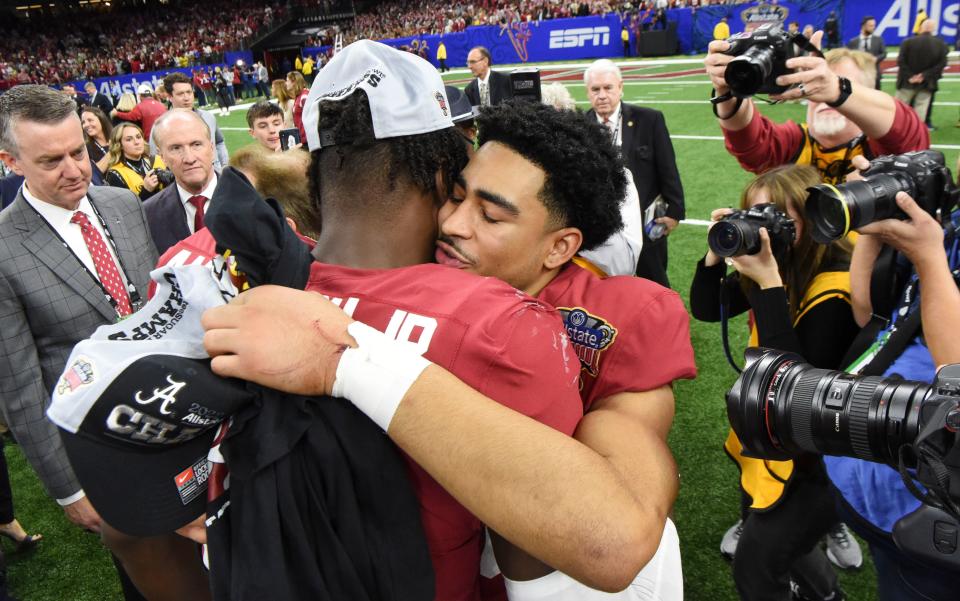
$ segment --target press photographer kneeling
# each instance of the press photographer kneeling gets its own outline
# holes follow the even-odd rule
[[[929,151],[876,160],[866,172],[867,181],[812,191],[820,200],[808,203],[808,221],[826,238],[855,227],[860,233],[851,264],[852,299],[856,317],[867,333],[847,356],[855,376],[811,367],[797,356],[779,351],[751,352],[748,366],[727,396],[729,417],[747,452],[760,458],[783,459],[806,453],[823,453],[830,479],[839,492],[841,515],[869,544],[876,568],[880,601],[914,599],[955,600],[960,558],[960,451],[956,432],[960,423],[960,337],[960,292],[957,287],[960,259],[956,230],[960,212],[952,212],[958,193],[939,153]],[[857,168],[866,169],[866,161],[858,161]],[[948,364],[936,375],[936,366]],[[876,315],[890,316],[888,323]]]
[[[806,166],[792,165],[777,167],[756,178],[743,192],[740,211],[719,208],[712,213],[713,224],[707,238],[710,249],[698,265],[691,289],[691,310],[696,319],[718,322],[751,309],[751,344],[791,350],[819,367],[838,369],[844,352],[859,331],[850,304],[848,268],[851,248],[845,240],[826,247],[815,243],[803,215],[808,188],[822,181],[815,169]],[[724,445],[728,454],[740,465],[742,494],[741,521],[729,529],[721,543],[721,552],[733,558],[733,576],[740,598],[746,601],[791,598],[791,581],[797,584],[804,599],[825,600],[842,598],[835,573],[818,543],[830,531],[839,527],[833,498],[821,460],[812,454],[793,461],[766,462],[742,456],[738,439],[732,432]],[[737,270],[728,276],[727,264]]]

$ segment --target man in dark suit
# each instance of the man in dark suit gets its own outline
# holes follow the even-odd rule
[[[150,242],[145,216],[138,200],[128,190],[90,186],[91,168],[74,100],[43,85],[16,86],[0,97],[0,159],[16,174],[26,178],[13,204],[0,213],[0,403],[6,421],[49,495],[61,505],[69,519],[85,529],[99,531],[101,523],[98,514],[87,499],[67,459],[56,427],[44,417],[54,386],[82,385],[100,366],[89,372],[78,366],[77,379],[72,384],[60,379],[72,347],[101,325],[111,323],[135,310],[146,294],[149,273],[158,258]],[[124,586],[129,599],[140,599],[138,592]]]
[[[512,97],[512,92],[509,76],[491,69],[492,61],[490,53],[485,47],[477,46],[468,52],[467,64],[471,72],[476,78],[467,85],[464,92],[473,106],[487,106],[496,105],[503,101]]]
[[[202,118],[189,109],[173,109],[161,117],[154,126],[154,138],[166,167],[175,175],[175,185],[168,186],[144,203],[144,208],[156,249],[161,255],[172,246],[204,227],[203,218],[217,184],[217,175],[214,169],[214,151],[209,128]]]
[[[592,108],[587,112],[609,129],[616,145],[620,147],[623,161],[633,176],[644,215],[644,239],[636,274],[669,287],[667,275],[667,237],[685,216],[684,194],[676,164],[674,152],[663,114],[658,111],[621,102],[623,87],[622,77],[619,68],[606,58],[594,62],[585,72],[584,79]],[[661,214],[656,214],[651,205],[659,198],[663,201]]]
[[[87,100],[88,104],[100,109],[105,115],[110,115],[110,113],[114,108],[113,104],[109,97],[103,94],[98,93],[96,85],[92,82],[87,82],[84,87],[84,89],[88,96]]]
[[[847,44],[847,48],[866,52],[874,56],[877,62],[877,69],[875,89],[880,89],[882,72],[881,65],[886,56],[886,49],[882,37],[874,34],[876,26],[876,22],[874,17],[868,15],[863,17],[861,24],[861,30],[860,35],[850,39]]]
[[[949,48],[946,42],[936,36],[937,24],[933,19],[927,19],[920,24],[919,34],[904,41],[899,50],[896,98],[912,106],[921,120],[926,120],[932,101],[932,97],[938,89],[938,83],[946,67]]]

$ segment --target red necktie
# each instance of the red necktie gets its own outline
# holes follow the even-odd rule
[[[132,309],[128,293],[112,256],[107,248],[102,236],[92,225],[87,215],[80,211],[76,211],[71,218],[71,222],[80,226],[83,238],[93,259],[96,271],[102,285],[114,300],[117,313],[122,317],[132,314]]]
[[[194,233],[201,230],[204,226],[204,206],[208,199],[201,195],[196,195],[189,198],[188,202],[194,206],[196,210],[194,218]]]

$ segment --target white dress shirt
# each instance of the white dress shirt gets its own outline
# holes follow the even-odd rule
[[[485,76],[481,78],[477,77],[478,83],[478,91],[480,98],[480,106],[487,106],[492,103],[492,98],[490,97],[489,82],[491,69],[488,70]]]
[[[627,179],[626,196],[621,206],[621,216],[624,227],[610,236],[604,243],[590,251],[580,251],[580,255],[605,272],[608,276],[619,275],[634,275],[636,270],[643,244],[643,220],[638,193],[630,171],[624,167],[624,174]]]
[[[186,213],[186,218],[188,230],[192,233],[195,233],[194,228],[194,220],[197,212],[195,207],[188,200],[195,195],[189,192],[178,183],[176,184],[180,199]],[[217,184],[218,178],[214,171],[212,179],[199,195],[208,198],[204,205],[204,215],[207,211],[213,194]]]
[[[613,112],[609,117],[609,122],[605,123],[602,117],[594,111],[596,117],[598,122],[608,128],[615,137],[614,142],[618,148],[622,146],[622,102],[615,107]]]

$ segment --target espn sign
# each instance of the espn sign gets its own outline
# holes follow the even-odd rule
[[[607,26],[599,26],[595,27],[591,27],[551,31],[549,39],[549,49],[580,48],[588,45],[588,43],[598,47],[608,45],[610,37],[610,28]]]

